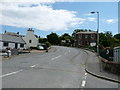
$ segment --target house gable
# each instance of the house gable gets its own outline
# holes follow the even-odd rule
[[[22,37],[24,41],[25,41],[27,45],[25,46],[30,47],[37,47],[38,43],[38,37],[36,37],[35,33],[34,35],[34,30],[30,29],[26,32],[28,33],[23,37]]]

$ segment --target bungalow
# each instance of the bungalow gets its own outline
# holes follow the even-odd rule
[[[0,41],[0,50],[4,50],[9,47],[9,48],[14,49],[24,49],[25,47],[26,42],[25,44],[25,42],[20,35],[16,33],[6,32],[4,34],[0,34],[0,38],[1,36]]]

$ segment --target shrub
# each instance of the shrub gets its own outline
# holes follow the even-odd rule
[[[48,41],[44,43],[48,46],[46,47],[48,47],[52,46],[51,45]]]

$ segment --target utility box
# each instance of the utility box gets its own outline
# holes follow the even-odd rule
[[[113,58],[114,62],[120,62],[120,46],[116,47],[114,49],[114,60]]]

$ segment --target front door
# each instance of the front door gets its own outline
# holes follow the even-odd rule
[[[18,43],[15,43],[15,49],[19,48],[18,47]]]

